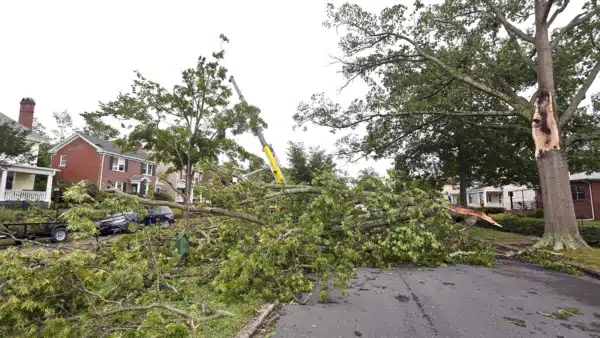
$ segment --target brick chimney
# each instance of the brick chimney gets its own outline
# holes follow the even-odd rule
[[[26,97],[21,100],[20,105],[19,117],[18,122],[23,126],[30,129],[32,128],[33,120],[34,113],[35,101],[31,98]]]

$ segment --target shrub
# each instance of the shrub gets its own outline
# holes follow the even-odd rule
[[[600,247],[600,227],[584,227],[580,232],[584,239],[590,246],[595,247]]]
[[[542,219],[507,215],[503,219],[499,219],[498,222],[503,226],[503,230],[509,232],[515,233],[523,235],[536,236],[542,236],[544,232],[544,220]]]
[[[503,226],[503,231],[524,235],[542,237],[544,232],[544,220],[540,218],[534,218],[508,215],[505,217],[496,221]],[[600,227],[584,227],[582,230],[580,227],[580,232],[585,241],[591,246],[596,247],[600,247]]]
[[[544,218],[544,213],[543,209],[537,209],[535,210],[527,211],[522,214],[523,217],[538,218]]]
[[[506,212],[506,209],[502,207],[481,207],[476,209],[479,210],[487,214],[501,214]]]
[[[154,192],[153,197],[154,200],[167,201],[174,201],[174,198],[165,191],[156,191],[158,192]]]

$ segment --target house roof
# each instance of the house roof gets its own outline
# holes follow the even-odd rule
[[[60,149],[73,141],[78,138],[81,138],[92,146],[100,153],[106,153],[123,156],[144,161],[148,161],[149,154],[142,150],[137,150],[133,152],[122,153],[122,149],[112,143],[114,141],[105,140],[100,138],[85,134],[81,133],[76,133],[67,138],[63,141],[52,148],[49,152],[52,153],[56,153]]]
[[[592,173],[581,172],[581,173],[570,174],[570,181],[589,180],[600,180],[600,172],[590,172]]]
[[[11,118],[4,114],[0,112],[0,124],[7,124],[12,126],[13,128],[21,130],[28,130],[29,132],[26,138],[32,140],[38,141],[40,142],[44,142],[48,141],[46,138],[39,134],[23,126]]]
[[[113,141],[106,140],[96,137],[88,135],[82,134],[78,134],[78,135],[99,147],[108,152],[127,155],[128,156],[137,158],[145,160],[149,157],[149,154],[142,150],[138,150],[133,152],[123,153],[122,152],[121,148],[113,144]]]

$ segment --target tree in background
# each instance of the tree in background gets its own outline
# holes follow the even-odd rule
[[[290,141],[288,144],[287,156],[290,167],[287,169],[288,175],[294,183],[298,184],[302,183],[307,184],[312,184],[314,178],[326,172],[334,172],[336,166],[333,160],[333,155],[327,153],[318,147],[310,147],[306,149],[303,143],[295,143]]]
[[[119,136],[119,130],[106,123],[102,121],[103,114],[100,112],[84,112],[79,115],[83,117],[85,124],[81,131],[83,133],[91,136],[96,137],[107,140],[113,140]]]
[[[320,95],[314,95],[312,105],[302,104],[295,119],[300,123],[311,122],[336,129],[352,128],[364,123],[368,131],[379,126],[391,128],[398,117],[414,115],[449,116],[471,119],[478,136],[486,127],[472,117],[504,118],[502,124],[530,128],[535,146],[535,154],[545,210],[545,232],[537,247],[549,246],[557,250],[587,247],[578,231],[570,192],[566,150],[576,140],[600,139],[600,131],[574,127],[574,120],[588,121],[587,112],[578,108],[600,70],[600,52],[597,44],[599,32],[598,19],[600,8],[595,0],[583,2],[578,14],[563,26],[554,25],[556,18],[561,16],[570,2],[546,0],[512,2],[508,5],[494,0],[447,0],[441,3],[426,6],[418,0],[412,13],[403,5],[390,6],[377,15],[365,11],[357,5],[345,4],[338,8],[328,4],[329,21],[325,25],[345,30],[340,45],[344,53],[343,72],[349,81],[360,76],[372,88],[364,100],[355,100],[346,110]],[[460,110],[434,109],[422,111],[412,109],[409,103],[419,99],[414,90],[428,81],[422,71],[429,66],[443,87],[466,86],[486,97],[486,101],[503,108],[499,110]],[[534,91],[533,95],[523,94]]]
[[[72,133],[74,129],[73,127],[73,123],[71,115],[66,110],[61,112],[53,112],[52,114],[56,127],[51,132],[53,136],[53,141],[57,143],[61,142],[68,136]]]
[[[30,143],[26,139],[29,132],[27,129],[21,128],[11,123],[0,123],[0,168],[5,168],[10,164],[16,164],[29,161],[29,158],[25,155],[30,153],[31,147]]]
[[[144,145],[143,149],[149,152],[152,159],[158,162],[173,164],[167,173],[183,169],[187,178],[192,178],[197,167],[212,166],[217,160],[219,155],[226,155],[230,161],[249,158],[249,154],[231,138],[226,137],[227,131],[235,135],[267,126],[259,117],[259,109],[244,103],[229,107],[232,92],[226,82],[226,69],[221,65],[224,55],[224,51],[212,54],[212,61],[200,56],[195,67],[182,71],[182,83],[174,86],[170,91],[159,84],[147,79],[137,72],[131,93],[120,94],[115,102],[101,103],[101,115],[114,117],[122,121],[131,121],[135,126],[127,137],[117,141],[123,149],[134,149],[140,143]],[[192,179],[187,179],[185,193],[172,188],[183,197],[185,206],[191,205]],[[171,183],[167,180],[163,180],[167,184]]]

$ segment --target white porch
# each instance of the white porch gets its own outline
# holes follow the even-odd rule
[[[15,202],[19,201],[40,202],[46,202],[50,206],[52,194],[52,186],[53,178],[57,170],[56,169],[39,167],[24,165],[12,165],[0,170],[0,202]],[[36,175],[46,176],[47,180],[45,190],[34,190],[35,180]]]
[[[467,205],[471,207],[504,207],[503,202],[503,191],[501,188],[487,187],[485,188],[471,189],[467,189]],[[446,197],[450,203],[455,204],[460,204],[460,194],[459,190],[449,190],[445,192]]]
[[[467,197],[469,206],[478,207],[503,207],[503,202],[502,200],[503,192],[501,188],[485,187],[486,188],[472,189],[467,190]]]

